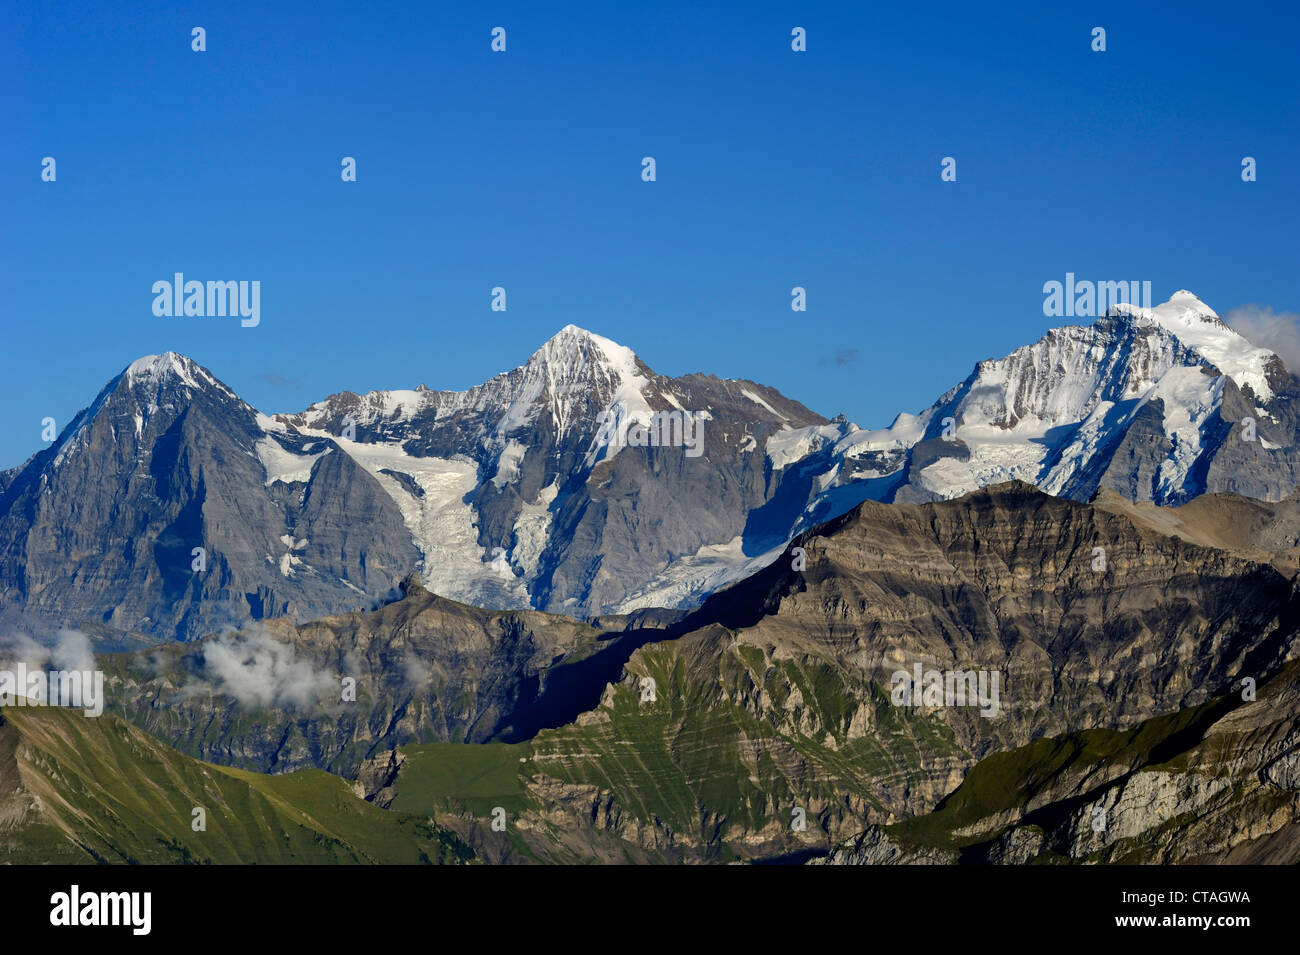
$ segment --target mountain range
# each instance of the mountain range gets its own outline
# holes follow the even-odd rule
[[[1105,489],[1134,501],[1174,506],[1213,491],[1279,501],[1297,485],[1300,383],[1276,355],[1240,337],[1191,293],[1181,291],[1154,309],[1118,305],[1091,325],[1059,328],[1002,359],[979,362],[968,377],[919,414],[901,413],[888,429],[863,430],[841,417],[826,419],[760,383],[695,374],[671,378],[654,373],[629,349],[570,324],[518,367],[468,391],[402,390],[334,394],[302,411],[267,415],[252,408],[208,370],[175,352],[141,358],[108,383],[48,448],[0,476],[0,620],[34,633],[79,627],[107,648],[194,637],[250,621],[285,617],[301,622],[387,601],[413,571],[431,593],[480,607],[545,610],[582,619],[655,607],[690,610],[710,594],[769,565],[797,535],[866,501],[917,502],[948,499],[1001,481],[1022,480],[1060,497],[1086,502]],[[673,412],[698,418],[703,453],[667,443],[644,447],[607,441],[607,422],[647,426]]]

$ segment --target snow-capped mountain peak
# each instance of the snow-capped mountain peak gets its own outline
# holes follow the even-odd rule
[[[1168,301],[1148,309],[1124,303],[1111,308],[1111,314],[1128,315],[1142,323],[1153,323],[1164,329],[1202,356],[1208,362],[1235,381],[1239,387],[1249,386],[1259,400],[1268,401],[1273,393],[1268,381],[1268,366],[1279,359],[1273,352],[1255,346],[1244,337],[1222,322],[1217,313],[1190,291],[1181,290],[1174,293]]]
[[[100,415],[107,415],[123,424],[115,427],[120,435],[128,433],[126,422],[137,440],[162,408],[176,413],[192,402],[197,394],[205,393],[236,402],[251,413],[252,409],[209,372],[192,359],[171,350],[160,354],[143,356],[132,362],[103,388],[89,407],[77,415],[55,443],[57,450],[53,463],[57,468],[83,447],[86,431]]]
[[[9,552],[45,560],[42,578],[88,594],[88,611],[125,627],[196,635],[226,613],[330,613],[362,594],[378,595],[417,568],[429,590],[481,606],[538,608],[571,613],[624,612],[644,606],[684,606],[778,557],[793,535],[869,499],[908,502],[955,497],[982,486],[1017,478],[1061,497],[1087,500],[1104,488],[1133,499],[1173,505],[1210,490],[1277,499],[1300,485],[1300,382],[1269,352],[1246,341],[1189,291],[1152,308],[1119,305],[1091,324],[1051,328],[1036,342],[975,365],[970,375],[918,414],[899,414],[890,428],[865,432],[842,418],[829,421],[760,383],[694,374],[673,378],[654,373],[628,347],[569,324],[517,366],[465,391],[399,390],[335,394],[299,413],[267,417],[248,407],[201,366],[173,352],[143,357],[122,370],[46,452],[6,479],[12,515],[48,508],[65,539],[61,546]],[[129,605],[74,571],[91,540],[142,540],[118,551],[148,596]],[[611,411],[620,424],[665,412],[682,414],[681,447],[608,441]],[[210,543],[209,558],[228,562],[209,581],[191,573],[192,549]],[[695,433],[702,455],[685,451],[687,413],[708,424]],[[10,527],[12,542],[31,532],[25,516]]]
[[[130,364],[124,371],[125,378],[129,381],[161,380],[171,375],[192,386],[198,386],[198,377],[202,372],[198,365],[187,357],[172,351],[168,351],[161,354],[143,356]]]
[[[646,394],[652,374],[631,349],[569,323],[532,355],[522,370],[522,378],[506,413],[497,425],[497,434],[503,436],[548,410],[561,437],[577,424],[580,416],[593,418],[608,407],[621,404],[648,417],[649,409]]]
[[[1221,321],[1215,311],[1186,289],[1153,307],[1117,304],[1093,324],[1052,328],[1036,343],[1022,347],[1003,358],[979,362],[970,376],[914,418],[902,418],[886,431],[848,434],[837,449],[846,458],[838,483],[851,474],[864,474],[875,482],[867,495],[887,499],[916,500],[953,497],[982,486],[1011,479],[1028,481],[1053,494],[1087,499],[1101,483],[1136,499],[1173,504],[1205,491],[1210,478],[1223,489],[1244,489],[1274,465],[1289,474],[1291,463],[1260,460],[1262,471],[1206,476],[1216,461],[1281,450],[1281,431],[1255,439],[1255,425],[1273,432],[1290,413],[1290,380],[1275,353],[1256,346]],[[1229,380],[1239,394],[1226,406]],[[1290,492],[1289,477],[1280,477],[1282,493]],[[1242,431],[1243,416],[1255,423]]]
[[[544,366],[549,380],[553,382],[580,383],[602,378],[614,382],[629,383],[634,379],[645,378],[648,371],[632,349],[572,324],[565,326],[532,355],[524,367]]]
[[[142,386],[147,392],[157,388],[159,392],[171,387],[181,387],[200,390],[214,389],[226,396],[238,400],[233,391],[193,359],[173,351],[167,351],[160,354],[141,356],[124,369],[118,380],[131,387]]]
[[[525,428],[540,415],[549,414],[562,434],[570,430],[582,416],[593,417],[604,407],[622,400],[639,403],[652,375],[631,349],[570,323],[559,330],[522,364],[466,391],[406,390],[381,390],[359,395],[343,392],[315,404],[299,415],[275,415],[279,422],[302,428],[335,430],[344,413],[361,429],[395,436],[421,421],[441,422],[455,415],[474,415],[479,439],[487,446],[504,444],[509,433]]]

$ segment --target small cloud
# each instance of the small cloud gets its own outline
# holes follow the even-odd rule
[[[280,388],[287,388],[297,391],[300,386],[299,382],[288,379],[276,373],[268,372],[256,376],[273,387]]]
[[[432,675],[430,667],[412,653],[408,652],[405,656],[403,662],[403,668],[407,683],[413,687],[422,687],[428,684]]]
[[[337,693],[339,682],[335,675],[315,665],[289,644],[280,642],[264,628],[255,626],[245,631],[225,633],[203,644],[204,675],[212,680],[209,687],[186,687],[188,693],[200,692],[207,688],[235,697],[241,704],[254,708],[308,706]]]
[[[0,662],[10,669],[18,662],[23,662],[29,670],[40,669],[63,670],[95,670],[94,655],[90,638],[80,631],[64,629],[58,632],[52,643],[41,643],[22,633],[13,633],[0,636]]]
[[[95,656],[90,638],[80,631],[65,629],[59,631],[51,655],[51,662],[54,669],[90,671],[95,668]]]
[[[855,348],[844,348],[837,351],[834,356],[834,361],[837,366],[845,366],[851,364],[857,360],[859,353],[859,349]]]
[[[1300,314],[1287,312],[1275,312],[1271,307],[1250,304],[1231,309],[1223,318],[1224,322],[1257,346],[1271,350],[1278,354],[1289,371],[1300,372]]]
[[[7,669],[12,669],[17,663],[22,662],[30,669],[43,669],[50,657],[51,651],[49,647],[34,640],[25,634],[19,633],[9,633],[0,638],[0,664]]]

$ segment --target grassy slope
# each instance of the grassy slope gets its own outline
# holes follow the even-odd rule
[[[78,712],[55,708],[5,708],[0,733],[0,861],[13,863],[82,862],[197,863],[411,863],[464,861],[471,853],[453,837],[425,817],[381,810],[359,799],[342,779],[317,770],[270,776],[214,766],[185,756],[113,716],[87,719]],[[192,809],[206,809],[206,832],[192,831]]]

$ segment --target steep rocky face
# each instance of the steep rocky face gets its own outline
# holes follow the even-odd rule
[[[887,827],[872,827],[836,849],[828,861],[834,864],[990,863],[1013,864],[1047,861],[1159,864],[1179,863],[1294,864],[1300,859],[1300,671],[1293,662],[1259,687],[1242,688],[1199,707],[1151,720],[1126,733],[1092,730],[1039,741],[1022,749],[990,757],[974,767],[962,784],[931,812]]]
[[[1048,497],[1024,485],[1010,484],[986,489],[960,501],[920,506],[867,504],[796,542],[805,550],[806,568],[797,572],[789,559],[710,599],[686,625],[715,621],[766,655],[787,656],[840,673],[857,674],[888,696],[892,675],[901,670],[975,670],[1001,674],[998,715],[985,718],[973,707],[942,707],[932,714],[949,729],[957,748],[976,757],[1045,735],[1091,726],[1119,727],[1203,701],[1240,676],[1262,677],[1294,654],[1297,620],[1294,582],[1270,564],[1164,535],[1120,512]],[[855,714],[869,699],[840,677],[841,724],[801,726],[805,733],[846,731],[855,719],[870,726],[869,713]],[[894,795],[898,810],[916,811],[915,800]]]
[[[48,449],[0,477],[0,614],[27,629],[85,628],[110,645],[131,645],[137,637],[187,639],[226,625],[283,616],[301,620],[349,609],[383,596],[413,569],[439,594],[494,608],[544,607],[580,615],[693,602],[722,580],[735,579],[782,541],[816,489],[809,480],[774,475],[761,451],[770,434],[825,421],[764,385],[697,375],[671,379],[655,375],[629,350],[570,325],[516,370],[465,393],[418,391],[335,396],[300,415],[269,418],[254,411],[204,368],[173,353],[141,359],[112,381]],[[203,569],[192,569],[198,546],[205,549]]]
[[[100,633],[137,633],[183,639],[248,619],[284,615],[309,618],[353,606],[391,590],[417,559],[396,507],[371,476],[329,441],[266,432],[255,413],[202,367],[171,353],[134,363],[64,430],[56,443],[15,473],[0,497],[0,605],[9,619],[39,629],[98,625]]]

